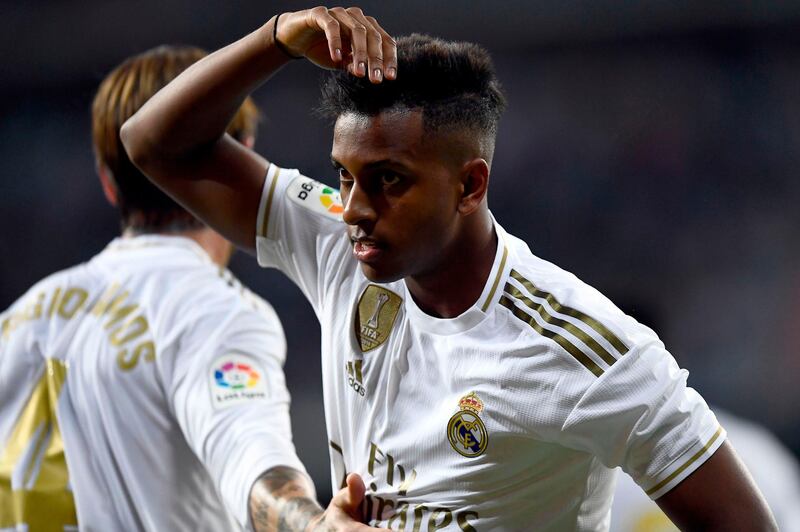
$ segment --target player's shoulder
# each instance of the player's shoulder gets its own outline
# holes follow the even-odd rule
[[[8,307],[7,311],[12,311],[16,308],[31,304],[34,300],[43,299],[43,294],[46,294],[60,287],[75,285],[85,285],[90,282],[89,276],[87,274],[87,267],[86,263],[82,263],[54,272],[39,280],[30,287],[21,295]]]
[[[0,312],[0,338],[8,338],[11,333],[16,331],[25,330],[35,334],[32,329],[20,326],[27,323],[40,322],[42,317],[53,315],[54,312],[71,313],[73,308],[77,308],[88,300],[92,288],[93,280],[87,271],[87,263],[83,263],[49,274],[34,284],[14,301],[8,308]]]
[[[270,304],[247,287],[231,272],[226,268],[212,264],[208,264],[185,270],[179,284],[171,295],[172,305],[181,307],[180,313],[196,317],[216,317],[220,319],[235,314],[240,316],[251,316],[262,319],[277,320],[276,313]]]
[[[332,224],[332,228],[340,225],[344,209],[338,189],[319,180],[302,174],[299,170],[279,167],[273,164],[269,168],[263,191],[259,212],[257,232],[259,237],[273,238],[276,227],[271,227],[275,221],[271,213],[276,209],[283,209],[284,204],[288,208],[287,212],[290,216],[301,215],[306,219],[306,223],[313,222],[321,227]]]
[[[623,312],[606,296],[571,272],[533,254],[527,244],[518,238],[506,234],[504,240],[509,249],[508,264],[504,288],[500,301],[525,327],[531,335],[548,337],[558,345],[563,354],[576,360],[596,376],[600,376],[619,360],[638,348],[653,342],[660,342],[654,332]]]

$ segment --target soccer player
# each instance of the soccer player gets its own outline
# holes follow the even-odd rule
[[[533,255],[525,243],[505,232],[488,210],[487,194],[496,130],[505,103],[487,53],[480,46],[415,35],[395,41],[359,8],[317,8],[275,16],[259,29],[194,65],[157,95],[123,126],[122,139],[134,162],[171,195],[239,245],[256,251],[260,265],[278,267],[298,284],[321,320],[324,395],[334,484],[339,487],[347,471],[361,474],[369,489],[363,511],[369,523],[402,530],[602,530],[608,527],[615,466],[621,466],[680,526],[697,530],[774,530],[772,514],[726,439],[724,430],[655,335],[573,275]],[[341,194],[293,170],[281,168],[239,145],[223,132],[242,100],[294,57],[334,70],[323,91],[323,106],[335,119],[332,161],[339,174]]]
[[[350,515],[361,501],[364,486],[353,476],[347,489],[337,494],[325,515],[314,499],[313,487],[294,451],[289,420],[289,399],[282,370],[286,345],[280,322],[271,306],[241,285],[225,268],[234,247],[154,187],[130,162],[119,140],[119,127],[152,95],[205,53],[190,47],[160,47],[124,61],[103,80],[92,105],[93,135],[99,174],[107,199],[120,209],[123,234],[88,262],[51,275],[31,288],[0,317],[0,529],[42,531],[80,528],[87,530],[215,531],[237,529],[249,523],[256,530],[305,530],[316,524],[322,530],[368,528],[353,522]],[[229,133],[245,145],[253,145],[258,109],[247,99],[234,111]]]

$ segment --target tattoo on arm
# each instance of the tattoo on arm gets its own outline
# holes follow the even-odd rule
[[[280,466],[271,469],[262,474],[254,484],[250,493],[249,506],[251,521],[253,528],[256,532],[264,532],[305,531],[312,519],[319,517],[324,512],[315,499],[313,487],[307,477],[295,469]]]

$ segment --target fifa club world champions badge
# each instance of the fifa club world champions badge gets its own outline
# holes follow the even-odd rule
[[[447,428],[448,439],[453,449],[463,456],[471,458],[477,457],[484,453],[488,445],[488,433],[483,422],[479,416],[484,407],[483,403],[475,392],[471,392],[460,399],[458,405],[460,410],[450,418]]]

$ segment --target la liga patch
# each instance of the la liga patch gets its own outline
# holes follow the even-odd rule
[[[338,190],[306,177],[301,176],[294,179],[289,185],[286,190],[289,199],[299,205],[312,211],[332,219],[340,220],[344,209],[339,192]]]
[[[209,387],[211,391],[212,401],[215,408],[221,408],[244,402],[267,398],[267,391],[266,376],[260,366],[251,358],[243,355],[230,354],[218,358],[212,364],[210,370]]]

